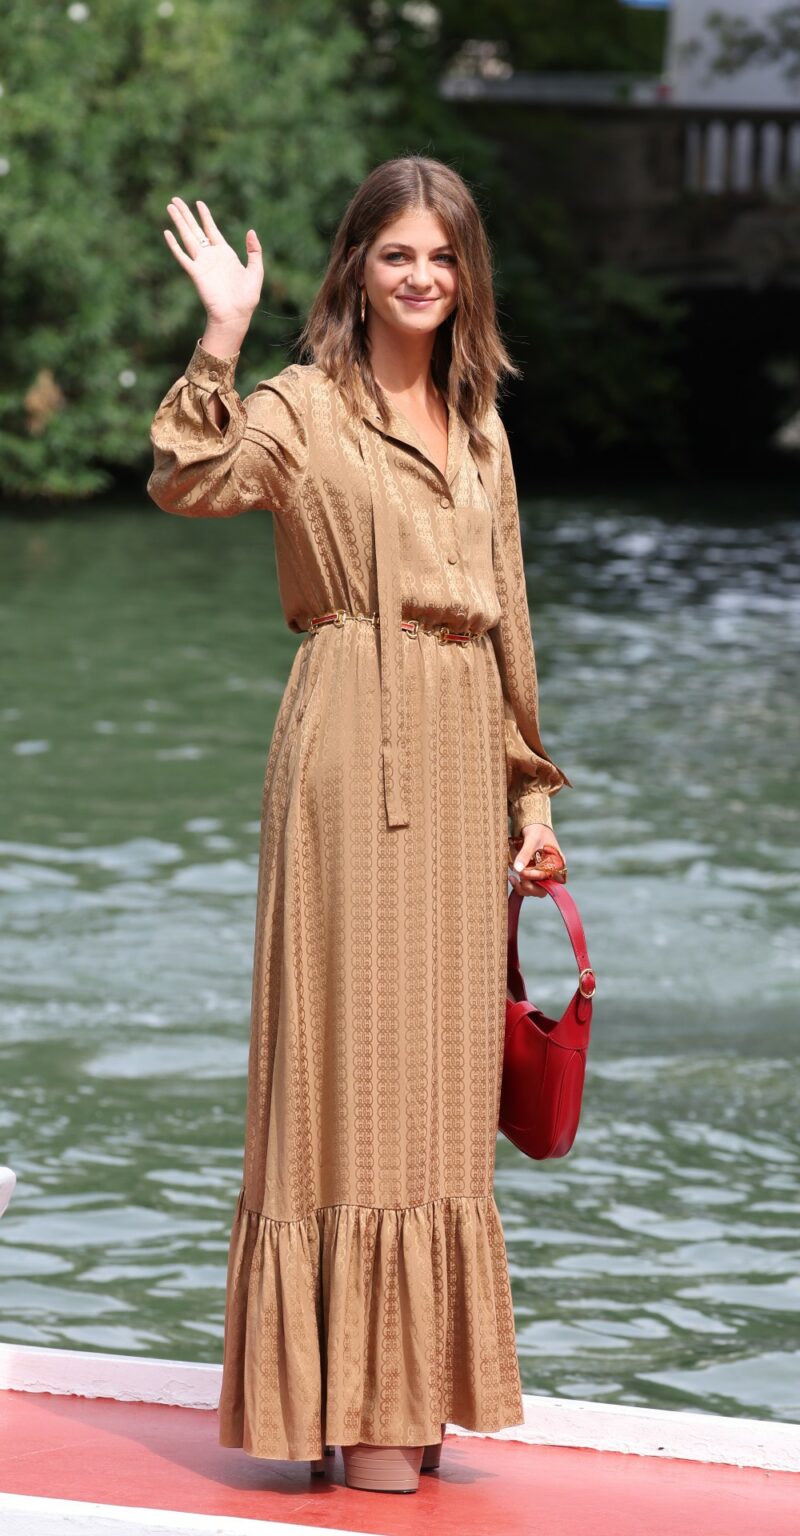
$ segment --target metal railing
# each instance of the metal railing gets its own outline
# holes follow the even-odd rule
[[[800,195],[800,113],[739,110],[698,110],[676,107],[670,109],[684,117],[684,164],[686,189],[697,193],[750,196],[785,193]]]

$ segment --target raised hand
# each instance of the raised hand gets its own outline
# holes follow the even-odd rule
[[[183,249],[171,230],[165,229],[164,236],[176,259],[192,280],[211,322],[220,327],[246,330],[253,312],[258,304],[264,277],[261,245],[254,229],[248,230],[246,237],[247,264],[243,265],[236,253],[221,234],[206,204],[198,199],[197,204],[202,224],[198,222],[188,205],[177,196],[166,206],[183,243]],[[204,235],[209,243],[201,245]]]

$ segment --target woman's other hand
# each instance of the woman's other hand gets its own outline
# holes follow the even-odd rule
[[[248,230],[246,237],[247,264],[243,265],[235,251],[223,237],[204,202],[197,200],[202,228],[187,204],[178,196],[168,204],[168,211],[183,242],[183,249],[171,230],[164,230],[164,236],[177,261],[188,274],[195,286],[211,323],[221,330],[244,336],[259,301],[264,275],[261,245],[254,229]],[[210,244],[199,244],[205,234]]]
[[[547,894],[541,887],[541,873],[536,874],[536,867],[532,861],[537,850],[547,847],[556,849],[565,865],[566,861],[555,833],[551,827],[541,823],[534,823],[522,828],[521,845],[514,853],[513,867],[509,871],[509,878],[514,888],[524,896],[533,896],[544,898]],[[515,845],[510,839],[510,847],[515,849]]]

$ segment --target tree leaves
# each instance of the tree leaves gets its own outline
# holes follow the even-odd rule
[[[0,50],[0,153],[9,164],[0,181],[0,283],[6,387],[0,401],[0,486],[21,496],[87,496],[108,486],[110,465],[146,468],[151,413],[204,328],[196,293],[163,241],[170,197],[206,198],[229,239],[242,253],[247,227],[255,226],[264,244],[267,275],[240,380],[245,391],[262,375],[284,365],[304,309],[324,269],[332,223],[368,167],[366,129],[374,108],[371,87],[358,79],[365,39],[335,0],[182,0],[170,8],[133,0],[93,0],[78,8],[59,4],[6,0]],[[33,433],[24,401],[44,368],[65,402]]]

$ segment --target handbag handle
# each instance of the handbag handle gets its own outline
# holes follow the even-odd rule
[[[583,924],[575,901],[562,883],[546,878],[538,884],[550,895],[561,913],[579,970],[578,1007],[581,1013],[581,1000],[587,1001],[591,1012],[591,1001],[596,990],[596,976],[590,964]],[[519,917],[522,901],[526,898],[515,888],[509,893],[508,926],[508,972],[519,972],[518,933]]]

